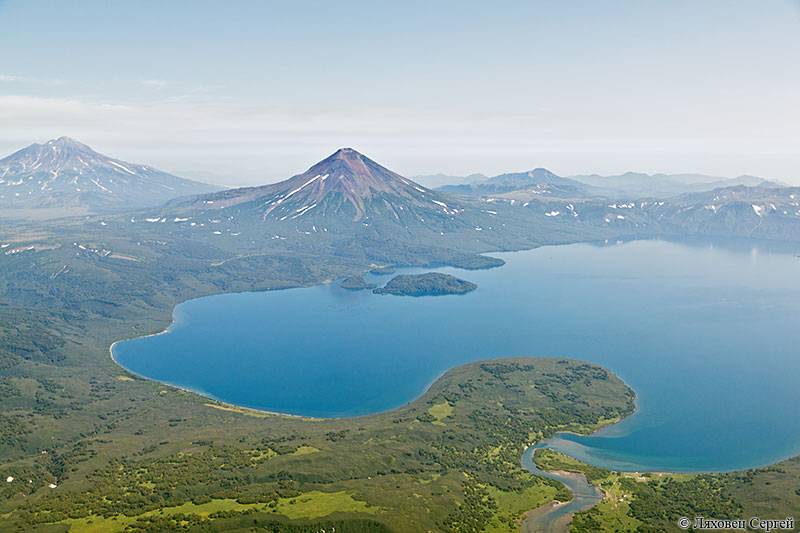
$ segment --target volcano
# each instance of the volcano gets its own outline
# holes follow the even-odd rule
[[[33,144],[0,160],[0,207],[28,209],[35,208],[80,208],[92,211],[103,211],[160,205],[179,196],[202,194],[220,189],[217,187],[181,178],[148,166],[130,163],[100,154],[88,146],[68,137],[62,137],[42,144]]]
[[[265,220],[284,222],[316,220],[335,220],[367,224],[373,221],[387,220],[402,225],[448,220],[455,221],[464,210],[440,193],[426,188],[386,168],[351,148],[342,148],[302,173],[281,182],[263,186],[228,190],[195,198],[175,205],[186,207],[200,207],[211,210],[226,210],[226,213],[254,214]]]

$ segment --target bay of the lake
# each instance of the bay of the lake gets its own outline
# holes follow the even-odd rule
[[[800,312],[800,258],[792,251],[765,244],[637,241],[607,245],[581,244],[546,247],[524,252],[491,254],[508,262],[502,268],[480,271],[437,269],[476,283],[479,289],[467,295],[417,298],[375,295],[368,291],[351,292],[332,285],[267,292],[216,295],[185,302],[175,309],[175,322],[166,334],[119,342],[112,348],[115,360],[140,376],[183,387],[235,405],[301,415],[331,417],[364,415],[397,407],[418,397],[443,371],[466,362],[504,356],[561,356],[599,363],[623,378],[637,393],[638,412],[622,422],[590,437],[562,435],[550,444],[592,464],[626,470],[729,470],[765,465],[800,452]],[[374,276],[373,280],[387,281],[391,276]]]

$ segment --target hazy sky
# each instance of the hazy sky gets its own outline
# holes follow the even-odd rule
[[[558,173],[679,172],[695,171],[720,175],[758,174],[800,184],[800,4],[797,0],[500,2],[215,1],[72,1],[0,0],[0,153],[7,154],[28,144],[68,134],[109,155],[174,171],[209,171],[220,184],[248,184],[273,181],[301,171],[341,146],[352,146],[402,174],[498,172],[545,166]]]

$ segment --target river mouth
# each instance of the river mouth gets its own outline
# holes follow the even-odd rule
[[[558,471],[548,471],[539,469],[534,460],[535,450],[547,447],[540,443],[526,448],[521,458],[521,466],[532,474],[537,476],[555,480],[565,485],[572,495],[572,499],[567,502],[553,502],[530,512],[524,521],[522,527],[522,533],[533,532],[539,533],[554,531],[567,531],[568,524],[574,514],[592,508],[603,499],[604,495],[602,491],[588,481],[585,475],[581,473]]]
[[[638,411],[631,417],[592,436],[561,435],[553,447],[586,462],[614,470],[643,471],[725,471],[764,465],[800,453],[800,423],[791,411],[800,398],[796,384],[800,369],[795,347],[800,344],[800,264],[795,251],[748,243],[636,241],[609,245],[576,244],[494,255],[507,261],[504,267],[483,271],[436,269],[476,283],[479,289],[466,295],[418,298],[373,295],[368,291],[347,291],[333,285],[259,293],[222,294],[186,302],[175,308],[176,322],[166,334],[117,342],[112,350],[115,361],[133,373],[243,407],[310,417],[353,417],[386,411],[413,401],[445,370],[475,360],[533,354],[581,359],[607,367],[637,391]],[[419,269],[401,269],[398,273],[423,272]]]

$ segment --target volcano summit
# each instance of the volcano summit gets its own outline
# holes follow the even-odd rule
[[[212,209],[229,209],[235,207],[242,212],[256,213],[265,220],[289,221],[301,219],[337,218],[364,223],[387,216],[397,222],[405,225],[432,219],[451,219],[458,216],[463,210],[447,201],[441,194],[426,188],[382,166],[351,148],[342,148],[302,173],[279,183],[256,187],[230,190],[193,199],[179,205],[186,206],[201,206]]]

